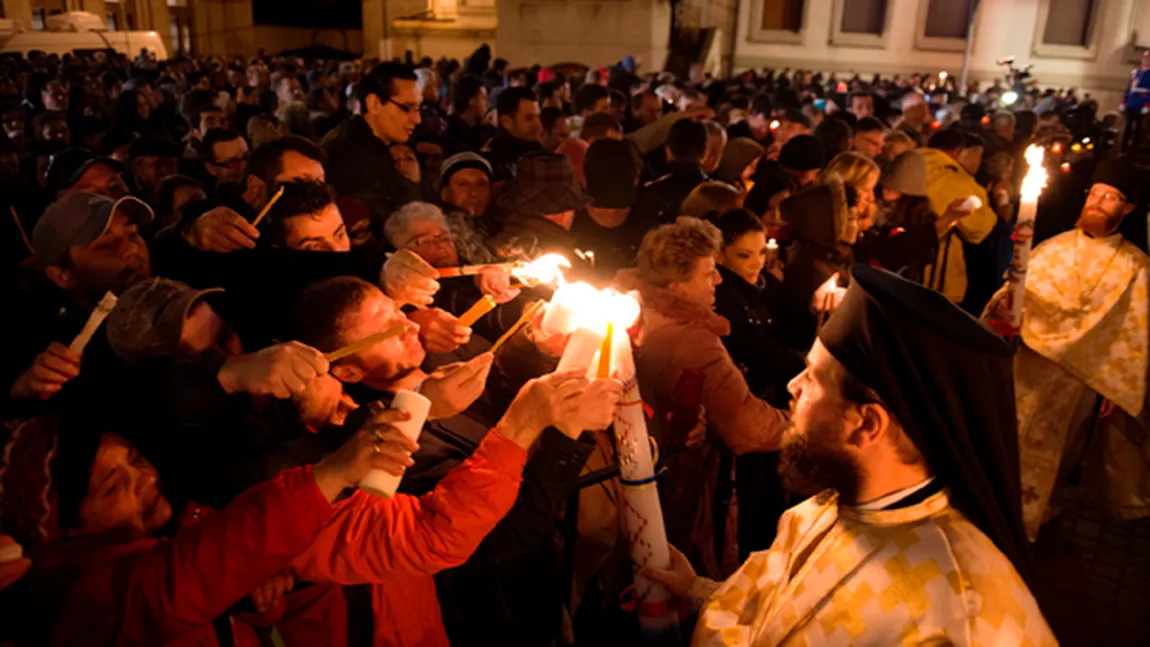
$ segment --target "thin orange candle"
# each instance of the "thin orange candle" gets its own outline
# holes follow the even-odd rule
[[[495,300],[490,295],[486,295],[478,301],[467,311],[459,318],[459,322],[465,326],[471,327],[481,318],[495,308],[497,304]]]
[[[599,363],[597,373],[597,378],[605,378],[610,377],[611,369],[611,358],[613,346],[613,323],[607,322],[606,333],[600,346],[600,352]]]

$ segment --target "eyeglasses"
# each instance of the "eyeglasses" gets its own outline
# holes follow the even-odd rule
[[[419,110],[420,106],[415,104],[414,106],[401,103],[389,98],[386,102],[397,107],[405,114],[410,114]]]
[[[208,163],[213,166],[220,167],[225,167],[234,166],[245,163],[249,160],[249,155],[245,153],[245,155],[235,158],[218,161],[209,161]]]
[[[454,243],[454,239],[450,233],[443,233],[441,234],[417,237],[408,243],[407,248],[418,248],[449,246]]]
[[[1086,192],[1087,198],[1096,198],[1102,202],[1127,202],[1126,196],[1119,192],[1113,191],[1105,191],[1101,193],[1091,190]]]

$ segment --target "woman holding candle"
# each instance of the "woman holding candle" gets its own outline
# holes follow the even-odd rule
[[[699,371],[704,375],[700,403],[705,412],[712,442],[668,460],[669,476],[659,487],[664,509],[676,511],[666,517],[669,542],[684,547],[694,563],[708,572],[725,572],[721,564],[734,562],[734,531],[727,531],[728,509],[715,510],[713,499],[720,478],[730,479],[719,474],[720,446],[737,455],[778,450],[788,416],[754,394],[742,372],[725,349],[721,338],[730,333],[731,324],[713,311],[717,286],[722,280],[715,263],[722,246],[722,235],[713,225],[693,218],[681,218],[675,223],[658,227],[647,234],[640,249],[637,270],[622,270],[615,278],[618,289],[639,292],[644,308],[645,341],[636,354],[638,381],[645,403],[654,409],[649,432],[659,443],[667,439],[669,413],[674,409],[676,385],[684,371]]]
[[[835,176],[830,176],[821,184],[806,190],[783,202],[780,207],[783,219],[794,231],[795,239],[785,268],[779,311],[783,343],[800,352],[808,350],[814,340],[819,319],[836,306],[853,260],[851,246],[858,240],[860,216],[857,211],[859,204],[854,187],[845,184]],[[841,281],[829,291],[829,280],[837,274]]]

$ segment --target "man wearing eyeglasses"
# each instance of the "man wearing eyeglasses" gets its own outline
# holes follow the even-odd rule
[[[241,182],[246,174],[249,157],[249,147],[243,136],[238,132],[230,129],[216,128],[208,131],[204,138],[203,144],[205,169],[210,177],[218,184],[228,182],[237,183]]]
[[[389,150],[392,145],[407,142],[421,119],[419,110],[422,100],[416,85],[416,76],[411,66],[397,63],[385,63],[374,68],[357,86],[360,113],[343,122],[329,137],[323,146],[328,157],[327,176],[341,198],[354,200],[362,204],[371,213],[372,229],[381,240],[383,224],[395,209],[416,198],[418,187],[398,171]]]
[[[1098,166],[1075,228],[1045,241],[1031,253],[1027,275],[1020,348],[1014,366],[1022,476],[1023,515],[1029,537],[1036,540],[1040,525],[1060,513],[1060,491],[1064,485],[1083,486],[1092,498],[1117,518],[1132,519],[1150,515],[1150,487],[1145,478],[1150,446],[1147,435],[1148,326],[1148,257],[1144,250],[1145,229],[1134,227],[1144,215],[1133,215],[1142,198],[1146,174],[1124,160],[1106,160]],[[1093,458],[1083,471],[1083,457]]]

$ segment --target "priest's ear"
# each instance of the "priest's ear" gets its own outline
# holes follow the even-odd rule
[[[856,449],[861,451],[871,449],[877,443],[886,443],[891,441],[893,434],[902,435],[902,431],[885,407],[878,403],[870,403],[858,404],[854,419],[855,428],[850,436],[850,443],[854,445]]]

